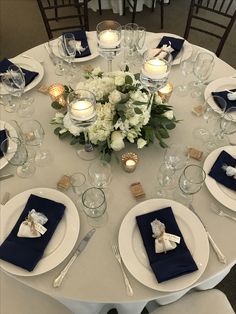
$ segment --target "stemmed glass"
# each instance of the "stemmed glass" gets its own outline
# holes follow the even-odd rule
[[[11,96],[16,97],[21,100],[18,108],[17,107],[12,100],[8,101],[12,109],[12,113],[18,109],[18,113],[21,117],[26,117],[31,116],[34,111],[34,109],[32,105],[33,99],[33,98],[24,97],[22,100],[22,94],[24,93],[25,83],[25,79],[24,74],[19,66],[18,66],[14,64],[8,67],[8,71],[2,76],[2,83]]]
[[[36,120],[26,120],[28,121],[23,121],[20,125],[20,127],[24,141],[27,146],[29,150],[29,154],[35,155],[35,161],[36,165],[40,166],[44,166],[48,164],[51,160],[51,156],[49,151],[47,150],[41,150],[40,148],[43,142],[43,141],[45,134],[44,130],[40,122]]]
[[[185,80],[188,76],[190,74],[193,72],[193,63],[191,59],[192,58],[187,59],[183,59],[183,57],[181,58],[180,67],[182,75],[185,77]],[[188,93],[188,85],[186,81],[184,84],[180,85],[177,86],[176,91],[179,96],[186,96]]]
[[[91,160],[96,159],[97,155],[89,139],[88,127],[95,123],[97,118],[96,109],[96,100],[95,95],[91,92],[87,90],[77,89],[69,94],[67,98],[68,112],[71,122],[82,130],[84,134],[85,143],[84,148],[77,151],[79,157],[84,160]]]
[[[65,70],[63,66],[63,60],[56,55],[55,52],[57,48],[58,44],[58,42],[54,39],[50,40],[45,44],[45,46],[48,51],[50,57],[55,65],[55,74],[59,76],[61,76],[63,75]]]
[[[112,72],[112,60],[113,60],[115,56],[119,54],[121,49],[121,26],[118,22],[110,20],[106,20],[106,21],[101,22],[97,25],[96,29],[97,33],[97,39],[98,51],[100,55],[107,59],[108,65],[108,72]]]
[[[158,48],[152,48],[154,49],[149,49],[144,53],[142,66],[140,74],[140,80],[143,86],[147,88],[150,91],[151,95],[150,101],[154,95],[156,91],[163,87],[167,82],[171,67],[172,62],[172,58],[171,53],[165,52]]]
[[[68,64],[68,68],[67,72],[64,68],[64,72],[67,77],[66,76],[67,81],[70,81],[70,76],[73,76],[72,66],[72,62],[74,59],[76,55],[76,42],[74,34],[70,33],[66,33],[62,35],[62,36],[58,41],[58,50],[60,55]]]
[[[185,167],[188,162],[189,158],[188,153],[188,147],[182,144],[172,144],[165,150],[164,162],[167,168],[173,169],[175,171],[179,170]]]
[[[202,94],[202,89],[204,82],[210,75],[213,69],[214,65],[214,56],[209,53],[203,52],[198,54],[195,62],[193,68],[193,72],[196,78],[197,78],[197,82],[195,84],[195,88],[193,92],[191,93],[192,97],[200,97]]]
[[[93,186],[104,189],[105,188],[107,188],[110,183],[112,175],[111,169],[111,165],[105,161],[101,160],[97,160],[90,165],[88,170],[88,174],[90,182]]]
[[[174,195],[174,199],[187,206],[188,206],[192,203],[193,199],[193,195],[199,192],[205,180],[206,176],[206,174],[202,167],[195,165],[191,164],[193,165],[188,165],[180,176],[179,181],[179,189],[175,190]]]
[[[82,207],[87,217],[88,224],[94,227],[100,227],[104,225],[107,221],[108,218],[106,210],[107,208],[107,204],[105,194],[103,190],[95,187],[94,187],[87,189],[82,195]]]
[[[24,178],[30,177],[34,174],[36,169],[34,163],[29,158],[28,152],[25,144],[19,138],[13,137],[8,137],[8,138],[4,140],[1,144],[1,151],[3,152],[4,156],[9,163],[10,164],[14,166],[17,166],[16,172],[19,177]]]
[[[169,191],[175,188],[177,183],[174,169],[167,167],[165,163],[162,163],[158,170],[157,179],[157,188],[155,192],[155,196],[162,198],[168,198]]]

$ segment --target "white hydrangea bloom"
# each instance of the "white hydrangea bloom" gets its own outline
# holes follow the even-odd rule
[[[142,149],[147,143],[147,141],[142,138],[139,138],[137,141],[137,147],[138,149]]]
[[[63,122],[64,114],[58,112],[54,115],[56,116],[51,120],[51,123],[60,124],[64,123]]]
[[[119,131],[114,131],[113,133],[112,131],[111,138],[111,148],[115,151],[119,151],[125,147],[124,141],[123,140],[123,136],[121,132]]]
[[[63,122],[65,129],[67,129],[71,134],[75,136],[79,136],[82,131],[83,133],[83,129],[73,124],[70,118],[68,112],[64,117]]]
[[[118,102],[121,100],[122,96],[121,98],[121,93],[119,91],[115,90],[114,91],[113,90],[109,96],[109,102],[113,104],[119,103]]]

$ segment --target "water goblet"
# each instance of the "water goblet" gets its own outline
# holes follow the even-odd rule
[[[29,160],[29,156],[28,151],[24,142],[22,142],[19,138],[15,137],[8,137],[8,138],[4,140],[1,144],[1,152],[2,150],[4,156],[8,162],[10,164],[17,167],[16,170],[17,175],[22,178],[26,178],[30,177],[34,174],[36,169],[33,161]]]
[[[195,86],[194,90],[191,94],[192,97],[197,98],[195,97],[200,97],[202,94],[202,90],[204,83],[205,80],[209,77],[212,72],[214,65],[214,56],[209,53],[203,52],[198,54],[195,63],[194,61],[193,71],[194,75],[197,79],[197,82],[195,82]]]
[[[62,35],[62,36],[58,41],[58,49],[59,53],[62,58],[62,59],[66,61],[68,65],[68,67],[63,67],[65,78],[68,82],[69,84],[69,80],[73,75],[72,62],[74,59],[76,55],[76,41],[73,33],[66,33]]]
[[[147,88],[150,92],[153,97],[154,93],[165,85],[168,79],[171,67],[172,61],[172,56],[169,52],[165,52],[158,48],[152,48],[154,49],[149,49],[144,53],[142,66],[140,74],[140,80],[143,86]]]
[[[98,51],[98,53],[106,59],[107,59],[108,67],[108,72],[112,72],[112,60],[113,60],[115,56],[119,54],[121,49],[121,26],[118,22],[110,20],[106,20],[106,21],[101,22],[96,26]]]
[[[165,150],[164,162],[167,168],[173,169],[175,171],[179,170],[185,167],[188,162],[189,158],[188,152],[188,148],[186,145],[180,144],[172,144]]]
[[[89,179],[91,184],[94,186],[102,189],[107,188],[110,183],[112,175],[111,168],[110,164],[107,162],[103,160],[98,160],[94,162],[89,166],[88,173]]]
[[[186,80],[190,73],[191,74],[193,71],[193,63],[191,59],[192,58],[186,59],[185,60],[182,56],[180,63],[180,66],[181,72],[185,79]],[[187,82],[186,82],[182,84],[177,86],[176,90],[175,90],[179,96],[185,96],[188,94],[189,90]]]
[[[40,149],[42,145],[44,139],[45,133],[43,128],[40,122],[36,120],[26,120],[28,121],[24,121],[20,124],[20,128],[23,136],[24,141],[28,148],[29,152],[32,156],[35,152],[35,161],[36,165],[41,166],[46,166],[51,160],[51,155],[49,151]]]
[[[96,100],[95,95],[91,92],[87,90],[77,89],[70,93],[67,98],[68,110],[68,114],[71,121],[74,125],[81,129],[84,135],[85,144],[83,149],[77,150],[77,153],[80,158],[84,160],[92,160],[97,158],[97,154],[92,145],[89,139],[88,127],[95,123],[97,118],[96,109]]]
[[[50,57],[55,65],[55,74],[59,76],[61,76],[63,75],[65,70],[63,64],[63,59],[59,58],[54,52],[58,50],[58,44],[57,40],[53,39],[51,40],[50,40],[44,45],[46,45],[46,49],[48,50]]]
[[[99,188],[95,187],[90,187],[92,188],[86,189],[82,195],[82,206],[83,210],[87,217],[88,224],[94,227],[101,227],[105,225],[108,219],[108,216],[106,211],[107,207],[107,204],[105,194],[103,190]]]
[[[186,166],[179,178],[179,187],[174,193],[174,199],[187,206],[188,206],[192,203],[193,199],[193,195],[199,192],[205,180],[206,176],[206,174],[202,167],[192,164],[187,166]]]
[[[159,168],[158,170],[157,179],[157,188],[155,192],[155,197],[164,198],[168,198],[170,190],[174,189],[176,187],[177,183],[174,169],[168,168],[164,162]]]
[[[135,31],[138,29],[138,25],[134,23],[128,23],[122,27],[122,35],[123,33],[122,39],[123,53],[124,53],[123,57],[123,61],[122,61],[120,66],[121,70],[125,70],[128,65],[129,68],[130,62],[130,56],[134,55],[133,54],[134,49],[135,45],[136,35]]]

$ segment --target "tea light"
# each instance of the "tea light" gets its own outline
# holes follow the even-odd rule
[[[161,98],[163,102],[168,102],[170,98],[173,91],[173,85],[171,83],[167,83],[165,86],[158,91],[158,94]]]
[[[126,172],[133,172],[136,168],[138,161],[138,155],[134,153],[130,152],[130,153],[123,154],[121,157],[121,162],[122,160],[123,167]]]
[[[48,93],[51,97],[54,100],[58,98],[60,96],[62,96],[65,90],[64,86],[61,84],[56,84],[58,83],[51,85],[48,89]]]
[[[92,119],[95,115],[96,114],[95,109],[92,103],[86,100],[78,100],[80,101],[75,101],[75,102],[71,104],[71,107],[70,112],[73,118],[80,121],[86,121]]]
[[[118,46],[120,41],[119,38],[119,33],[118,31],[109,29],[110,30],[105,30],[100,33],[98,37],[99,37],[99,44],[101,47],[102,48],[114,48]]]
[[[142,69],[143,74],[149,78],[154,79],[159,79],[166,76],[168,69],[168,68],[165,62],[162,60],[155,58],[157,59],[153,59],[147,60],[143,66],[143,71]]]

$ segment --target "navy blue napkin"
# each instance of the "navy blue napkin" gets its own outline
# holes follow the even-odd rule
[[[147,213],[136,217],[136,219],[142,238],[149,260],[150,265],[159,283],[178,277],[182,275],[190,273],[198,269],[196,264],[191,255],[185,243],[184,239],[178,226],[173,213],[171,207],[167,207],[162,209]],[[164,223],[166,228],[166,232],[176,235],[181,237],[181,241],[174,250],[169,251],[166,253],[155,253],[155,240],[152,236],[151,222],[156,219],[157,219]]]
[[[236,107],[236,100],[232,100],[232,101],[228,99],[227,94],[230,92],[226,91],[221,91],[219,92],[212,92],[211,94],[214,96],[219,96],[223,98],[226,102],[227,106],[226,104],[226,110],[232,107]],[[216,98],[215,103],[222,109],[221,105],[217,100]],[[229,91],[236,92],[236,89],[233,89]]]
[[[91,55],[90,49],[88,44],[86,32],[85,30],[79,30],[77,31],[71,31],[70,34],[71,32],[74,36],[76,41],[81,41],[81,45],[83,48],[87,48],[82,52],[80,52],[76,51],[76,55],[75,58],[79,58],[86,57],[90,55]]]
[[[236,178],[235,180],[232,176],[228,176],[226,175],[226,171],[222,169],[222,166],[225,165],[236,167],[236,159],[234,158],[229,154],[225,151],[223,150],[218,157],[212,167],[209,173],[209,177],[210,176],[216,180],[216,181],[225,186],[235,191],[236,191]]]
[[[185,40],[183,39],[171,37],[165,36],[163,36],[163,37],[159,43],[157,47],[157,48],[161,48],[164,44],[165,45],[169,46],[171,42],[171,47],[175,50],[170,54],[172,54],[173,60],[174,60],[182,48]]]
[[[19,218],[14,227],[8,236],[5,240],[0,247],[0,258],[6,261],[16,265],[29,271],[32,271],[40,260],[43,255],[45,249],[52,236],[64,214],[65,206],[62,204],[49,199],[44,198],[31,194],[22,213]],[[17,237],[18,230],[21,224],[27,217],[30,210],[34,209],[38,212],[44,213],[48,219],[48,222],[44,225],[47,229],[46,233],[42,236],[38,238],[25,238]]]
[[[26,86],[32,82],[38,74],[38,72],[31,71],[23,68],[21,67],[22,72],[24,73],[25,81],[25,86]],[[13,65],[13,63],[7,59],[5,57],[0,63],[0,73],[3,73],[7,71],[10,65]]]
[[[0,130],[0,158],[1,158],[5,155],[2,153],[7,151],[7,146],[3,147],[5,148],[1,147],[2,142],[6,139],[7,139],[7,135],[5,130]],[[4,148],[4,152],[3,150]]]

